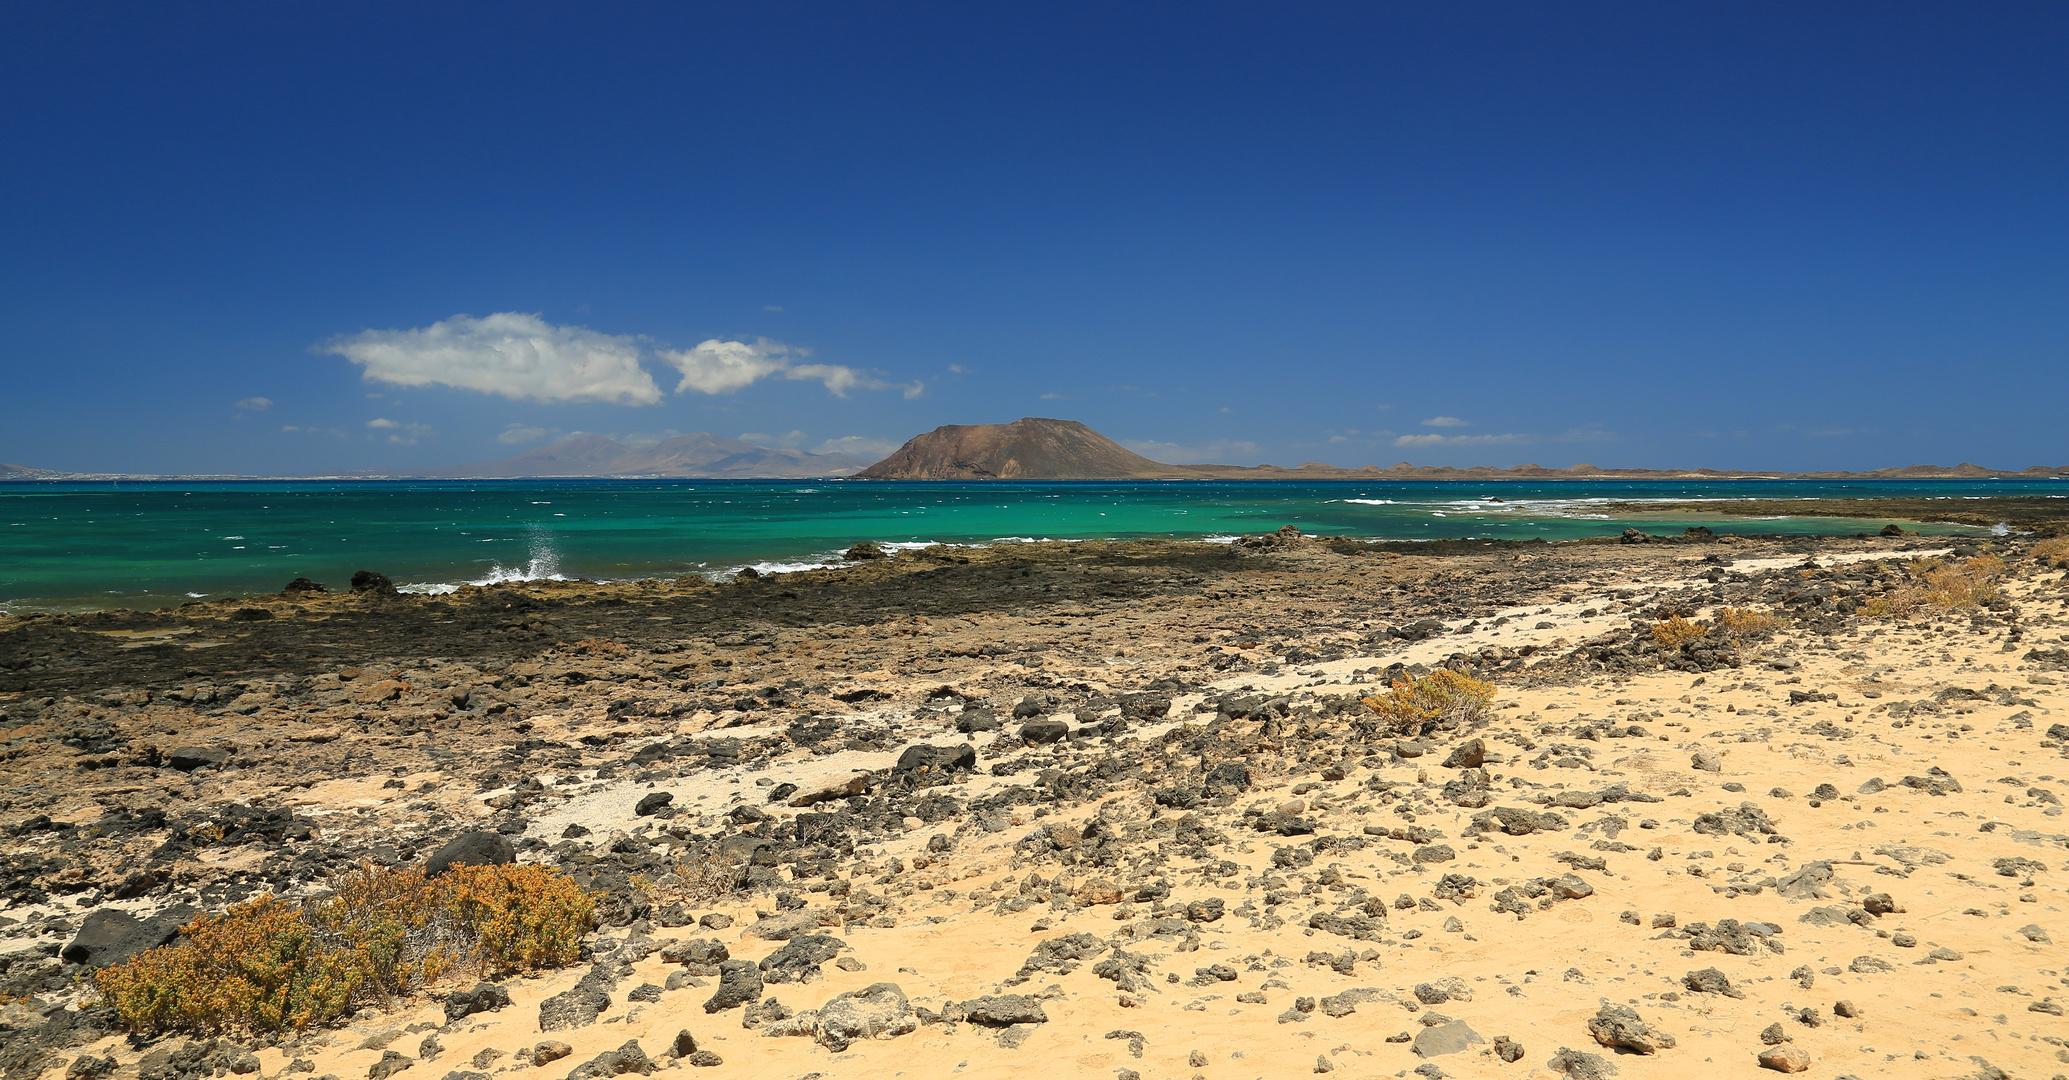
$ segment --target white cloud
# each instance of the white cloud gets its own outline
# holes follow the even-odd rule
[[[759,338],[755,344],[715,339],[707,340],[689,350],[661,350],[659,356],[682,373],[682,377],[676,388],[678,393],[691,389],[707,394],[729,393],[745,387],[788,366],[790,354],[809,355],[809,350],[793,350],[779,342]]]
[[[820,380],[828,391],[838,397],[845,397],[849,390],[860,386],[870,389],[885,389],[889,384],[868,377],[855,369],[839,365],[813,364],[792,366],[783,372],[783,377],[790,380]]]
[[[948,371],[955,374],[962,374],[966,373],[966,369],[961,364],[950,364],[946,367]]]
[[[812,350],[760,337],[751,342],[710,338],[689,349],[650,348],[650,340],[640,336],[604,334],[584,327],[551,325],[535,314],[505,312],[478,319],[461,314],[426,327],[406,330],[366,330],[314,346],[314,351],[342,356],[363,367],[366,380],[406,386],[441,385],[549,402],[602,402],[626,405],[656,404],[664,394],[641,361],[656,357],[681,373],[675,393],[693,390],[709,395],[729,394],[767,378],[819,382],[835,397],[846,397],[851,390],[899,390],[908,401],[925,394],[924,382],[891,383],[868,371],[843,365],[806,362]]]
[[[743,433],[737,436],[738,440],[764,446],[796,447],[808,437],[803,430],[793,430],[779,436],[757,432]]]
[[[1068,396],[1057,393],[1049,392],[1040,395],[1040,400],[1071,400]]]
[[[496,437],[498,442],[511,445],[519,445],[530,442],[536,441],[549,433],[548,429],[520,423],[512,423]]]
[[[584,327],[551,325],[535,314],[504,312],[478,319],[462,314],[422,328],[403,330],[366,330],[316,346],[317,352],[342,356],[364,368],[365,379],[405,386],[445,385],[520,399],[603,402],[630,405],[655,404],[663,398],[659,387],[639,363],[641,348],[635,337],[604,334]]]
[[[1426,419],[1421,422],[1423,426],[1434,427],[1458,427],[1469,426],[1469,422],[1456,417],[1440,415]]]
[[[365,426],[370,429],[387,432],[386,441],[400,445],[414,445],[422,438],[437,435],[435,428],[423,424],[399,422],[384,418],[377,418],[367,422]]]
[[[878,460],[888,456],[903,444],[897,441],[863,436],[845,436],[827,440],[812,448],[810,452],[816,454],[846,454],[873,460]]]
[[[1402,435],[1392,441],[1395,447],[1469,446],[1523,443],[1534,441],[1534,437],[1526,434],[1472,435],[1447,436],[1436,434]]]
[[[712,395],[734,392],[764,378],[774,376],[793,381],[818,381],[836,397],[846,397],[850,390],[900,389],[909,401],[924,393],[924,383],[892,384],[849,366],[796,362],[811,355],[811,350],[768,339],[757,339],[752,343],[709,339],[688,350],[660,350],[658,355],[683,374],[676,392],[692,389]]]
[[[895,386],[858,369],[842,365],[799,362],[811,356],[811,350],[760,337],[753,342],[725,341],[713,337],[688,350],[658,350],[659,357],[682,373],[675,392],[693,390],[712,395],[731,393],[770,376],[795,381],[820,381],[833,396],[845,398],[850,390],[902,389],[907,400],[919,396],[924,388],[920,382]]]
[[[1253,461],[1260,454],[1259,446],[1255,442],[1220,439],[1204,444],[1188,445],[1149,440],[1121,440],[1125,447],[1154,461],[1170,464],[1241,464]]]
[[[250,397],[237,401],[234,407],[240,410],[262,412],[270,409],[274,402],[270,399],[263,397]]]
[[[762,309],[764,312],[777,313],[781,313],[785,310],[783,306],[779,305],[764,305]]]

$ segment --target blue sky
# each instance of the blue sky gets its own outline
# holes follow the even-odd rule
[[[641,439],[695,430],[868,455],[934,426],[1042,415],[1079,419],[1161,460],[1847,468],[1971,460],[2004,467],[2069,463],[2069,8],[2059,4],[1040,4],[9,5],[0,9],[0,462],[79,470],[288,472],[483,461],[584,431]]]

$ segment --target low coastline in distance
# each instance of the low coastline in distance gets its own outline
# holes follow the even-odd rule
[[[359,470],[320,474],[178,474],[135,472],[74,472],[0,463],[0,481],[187,480],[291,479],[370,480],[580,478],[950,480],[1531,480],[1801,480],[2069,479],[2069,464],[2000,470],[1965,462],[1951,466],[1916,464],[1865,471],[1836,470],[1793,472],[1704,468],[1605,468],[1585,463],[1554,469],[1531,463],[1511,467],[1396,464],[1350,468],[1310,462],[1295,467],[1160,463],[1135,453],[1078,421],[1028,417],[1006,424],[945,425],[911,439],[889,457],[869,465],[863,457],[767,447],[705,433],[684,434],[650,446],[630,446],[602,435],[586,435],[497,461],[410,469]]]

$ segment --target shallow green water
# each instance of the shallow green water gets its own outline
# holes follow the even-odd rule
[[[817,566],[856,541],[988,543],[1020,539],[1221,538],[1294,524],[1309,533],[1400,539],[1476,537],[1565,539],[1618,533],[1629,524],[1664,533],[1703,523],[1721,532],[1847,534],[1878,529],[1883,520],[1660,515],[1611,518],[1601,508],[1607,501],[1766,498],[1976,497],[2048,494],[2069,498],[2069,485],[2056,482],[1559,482],[1545,483],[1189,482],[907,483],[569,480],[460,482],[0,483],[0,607],[21,608],[160,607],[197,597],[268,592],[301,575],[341,588],[356,569],[379,569],[399,582],[430,588],[528,578],[626,578]]]

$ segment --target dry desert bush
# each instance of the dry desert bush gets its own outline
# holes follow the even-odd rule
[[[1436,730],[1453,728],[1480,718],[1493,700],[1495,686],[1449,669],[1440,668],[1426,676],[1395,682],[1385,694],[1363,699],[1362,703],[1377,717],[1383,726],[1398,734],[1417,735]]]
[[[184,942],[155,949],[95,975],[98,990],[132,1032],[206,1034],[284,1032],[339,1021],[363,1004],[376,1004],[455,976],[494,977],[574,963],[591,922],[592,897],[557,870],[523,864],[500,866],[457,866],[432,879],[420,869],[392,870],[367,867],[345,877],[332,897],[299,905],[268,895],[230,908],[219,915],[204,915],[183,928]]]
[[[1885,593],[1870,599],[1862,610],[1870,616],[1905,620],[1921,613],[1948,614],[1972,611],[2000,598],[1999,581],[2006,566],[2001,558],[1990,554],[1983,554],[1951,564],[1938,559],[1923,559],[1909,565],[1907,580]]]
[[[1708,623],[1693,621],[1679,615],[1675,615],[1652,626],[1651,631],[1656,641],[1662,648],[1672,650],[1708,637],[1711,629]]]

